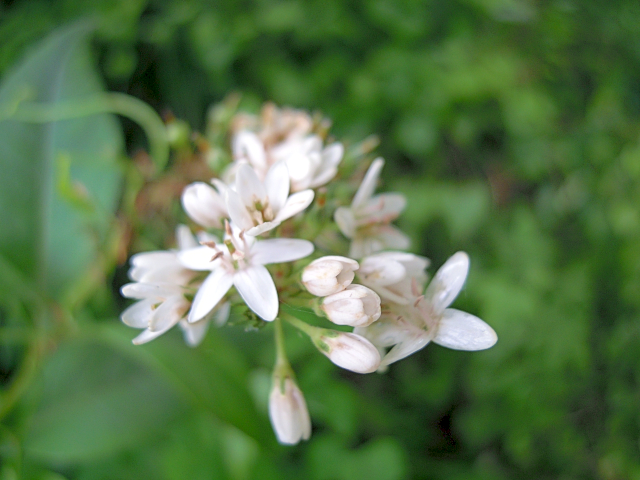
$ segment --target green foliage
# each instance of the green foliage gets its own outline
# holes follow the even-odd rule
[[[0,478],[70,478],[373,479],[640,478],[640,187],[640,88],[640,6],[632,0],[605,2],[486,0],[432,2],[377,0],[354,2],[147,0],[108,2],[17,0],[1,7],[0,40],[0,287]],[[500,339],[494,349],[472,355],[431,346],[380,375],[359,376],[337,372],[324,356],[308,356],[308,341],[287,330],[287,349],[315,422],[309,443],[289,449],[274,446],[263,399],[273,358],[272,338],[265,332],[215,331],[197,350],[190,350],[172,333],[142,348],[129,345],[129,333],[115,325],[122,303],[108,281],[125,240],[115,218],[120,191],[123,138],[113,117],[106,114],[38,123],[10,117],[24,101],[52,103],[94,95],[103,89],[92,65],[95,60],[110,90],[127,92],[205,132],[207,108],[233,90],[243,92],[243,105],[255,109],[263,100],[320,110],[334,121],[333,133],[352,144],[375,132],[387,163],[382,188],[404,192],[409,204],[398,224],[412,237],[415,251],[430,257],[435,268],[456,250],[466,250],[473,261],[468,284],[454,306],[475,313],[495,328]],[[176,218],[177,193],[186,181],[201,179],[178,158],[155,198],[148,190],[149,210],[134,212],[131,189],[146,181],[130,167],[121,211],[134,233],[134,246],[161,247]],[[139,129],[124,123],[130,154],[145,146]],[[89,15],[96,24],[93,34],[82,24],[60,29],[61,24]],[[56,30],[34,51],[35,41]]]

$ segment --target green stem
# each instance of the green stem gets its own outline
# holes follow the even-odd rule
[[[282,325],[280,318],[276,318],[274,322],[275,339],[276,349],[276,364],[273,371],[277,371],[281,369],[290,369],[290,365],[286,353],[284,343],[284,337]]]
[[[281,316],[291,324],[306,334],[313,339],[314,337],[318,335],[320,331],[325,330],[322,328],[312,326],[285,312],[281,312]]]
[[[68,100],[52,103],[34,103],[18,102],[13,109],[0,113],[0,121],[11,118],[24,122],[37,123],[44,123],[79,118],[102,113],[113,113],[129,118],[138,124],[145,132],[148,138],[150,154],[154,160],[159,172],[163,169],[169,159],[169,144],[164,123],[155,111],[146,103],[134,97],[122,93],[108,92],[80,99]]]

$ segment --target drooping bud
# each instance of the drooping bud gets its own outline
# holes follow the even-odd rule
[[[293,379],[288,376],[284,378],[278,376],[274,376],[274,381],[269,400],[269,414],[272,426],[280,443],[290,445],[295,445],[301,440],[306,440],[310,437],[311,431],[311,421],[303,394]]]
[[[319,296],[326,296],[340,292],[350,285],[354,278],[354,273],[359,267],[358,262],[349,258],[340,256],[326,256],[315,260],[304,269],[302,276],[302,281],[308,291],[314,295]]]
[[[363,337],[356,334],[325,329],[319,336],[313,339],[315,344],[321,352],[327,356],[333,363],[342,368],[358,373],[371,373],[377,370],[381,360],[379,352],[373,344]]]
[[[342,291],[325,297],[322,303],[321,307],[331,322],[340,325],[347,325],[355,327],[361,327],[368,326],[379,318],[381,314],[381,299],[373,290],[361,285],[351,285]]]

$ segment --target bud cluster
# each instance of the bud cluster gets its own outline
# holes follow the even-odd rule
[[[124,324],[144,330],[133,341],[143,345],[179,324],[189,345],[196,346],[202,341],[212,320],[222,327],[232,315],[258,327],[274,324],[277,359],[273,377],[269,414],[279,442],[290,445],[309,438],[312,428],[306,403],[286,357],[283,323],[304,332],[316,348],[337,366],[362,374],[378,371],[433,342],[454,349],[477,350],[491,347],[497,340],[494,330],[477,317],[448,307],[464,285],[469,265],[468,255],[458,251],[440,268],[428,286],[425,270],[430,262],[425,258],[406,252],[410,239],[392,223],[406,206],[405,197],[398,193],[374,194],[385,162],[380,158],[371,161],[366,143],[346,151],[342,144],[328,139],[328,122],[298,110],[280,109],[268,103],[259,116],[236,113],[214,136],[213,151],[224,152],[232,160],[222,167],[218,161],[211,180],[202,179],[187,186],[182,193],[182,207],[198,233],[194,236],[185,224],[177,228],[177,249],[136,254],[131,258],[130,283],[121,288],[124,296],[137,300],[121,314]],[[319,318],[311,324],[280,307],[285,304],[316,312]]]

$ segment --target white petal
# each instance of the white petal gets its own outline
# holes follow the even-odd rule
[[[356,209],[365,204],[371,198],[374,191],[375,191],[377,180],[384,165],[384,161],[382,158],[378,158],[374,160],[366,173],[364,178],[352,202],[351,208]]]
[[[269,222],[265,222],[258,225],[254,227],[249,228],[245,233],[250,237],[254,237],[258,236],[275,228],[280,225],[280,222],[273,221]]]
[[[148,328],[152,331],[165,331],[175,325],[185,314],[189,307],[189,302],[181,295],[179,296],[172,296],[166,299],[159,307],[155,309],[153,316],[150,320]]]
[[[128,298],[144,299],[148,298],[157,299],[163,299],[169,296],[174,295],[177,293],[181,293],[181,288],[172,284],[158,284],[136,283],[131,283],[123,286],[121,290],[122,295]]]
[[[293,261],[308,256],[313,252],[314,248],[313,244],[307,240],[282,238],[278,238],[255,242],[251,250],[251,263],[262,265]]]
[[[185,340],[188,345],[194,347],[200,344],[204,337],[209,327],[210,323],[209,319],[204,319],[194,323],[190,323],[184,320],[180,321],[179,325],[183,331],[183,335]]]
[[[193,248],[198,246],[198,242],[191,232],[189,228],[185,225],[179,225],[176,230],[176,239],[179,250],[184,250],[189,248]]]
[[[340,230],[346,237],[351,239],[355,236],[355,232],[356,226],[354,217],[351,208],[345,207],[338,207],[334,214],[334,219]]]
[[[242,158],[246,159],[255,167],[261,170],[266,169],[267,162],[263,145],[258,136],[251,132],[245,131],[241,131],[233,138],[233,150],[235,158]]]
[[[233,283],[240,294],[248,306],[252,310],[265,321],[273,321],[277,315],[279,305],[277,291],[272,278],[267,269],[261,265],[253,265],[253,266],[237,271],[233,278]]]
[[[243,230],[248,230],[254,226],[253,220],[241,198],[237,193],[229,189],[226,193],[226,202],[230,219],[238,227]]]
[[[178,257],[182,265],[189,269],[201,271],[212,270],[218,267],[220,260],[218,259],[212,261],[217,252],[213,248],[206,246],[199,246],[197,247],[188,249],[178,252]],[[219,245],[220,250],[227,251],[224,250],[222,245]]]
[[[206,183],[201,182],[197,182],[187,186],[184,190],[181,199],[183,207],[188,216],[200,225],[210,228],[218,228],[222,226],[221,219],[226,216],[226,209],[224,200],[216,190]]]
[[[191,324],[205,317],[218,303],[228,291],[233,283],[233,274],[221,268],[217,268],[208,276],[200,287],[193,301],[192,307],[188,319]]]
[[[405,249],[409,248],[411,242],[408,236],[392,225],[382,225],[377,229],[376,235],[379,240],[386,248],[401,249]]]
[[[121,316],[123,323],[131,327],[138,328],[147,328],[154,312],[153,305],[158,302],[151,299],[146,299],[137,302],[125,309]]]
[[[403,264],[389,258],[376,258],[376,255],[367,257],[362,260],[358,274],[359,277],[364,283],[376,286],[383,286],[393,284],[398,282],[404,278],[406,274],[406,270]]]
[[[268,200],[267,191],[255,172],[253,168],[246,164],[242,164],[238,169],[236,175],[236,191],[241,198],[244,205],[249,208],[254,208],[255,203],[259,202],[265,205]]]
[[[314,197],[314,193],[311,189],[295,193],[289,196],[282,208],[277,213],[274,221],[281,222],[291,217],[307,208],[311,203]]]
[[[149,252],[144,252],[133,255],[130,260],[131,265],[135,267],[150,268],[156,268],[159,266],[175,264],[175,252],[169,251],[153,251]]]
[[[457,252],[445,262],[436,273],[430,284],[425,292],[425,299],[432,304],[433,311],[437,315],[441,314],[445,308],[449,306],[457,296],[462,288],[466,279],[469,268],[469,256],[464,252]]]
[[[422,332],[408,337],[393,347],[381,361],[381,366],[389,365],[406,357],[424,348],[431,340],[431,336],[426,332]]]
[[[452,349],[461,350],[473,351],[486,349],[492,347],[497,341],[497,336],[494,330],[487,324],[477,317],[468,313],[454,309],[445,309],[441,318],[436,336],[433,341],[438,344]]]
[[[265,186],[270,206],[276,215],[284,206],[288,196],[289,196],[289,185],[290,183],[288,170],[285,162],[281,161],[271,166],[265,178]]]
[[[135,345],[141,345],[147,343],[152,340],[164,334],[168,330],[154,331],[153,332],[148,329],[146,329],[131,341]]]

